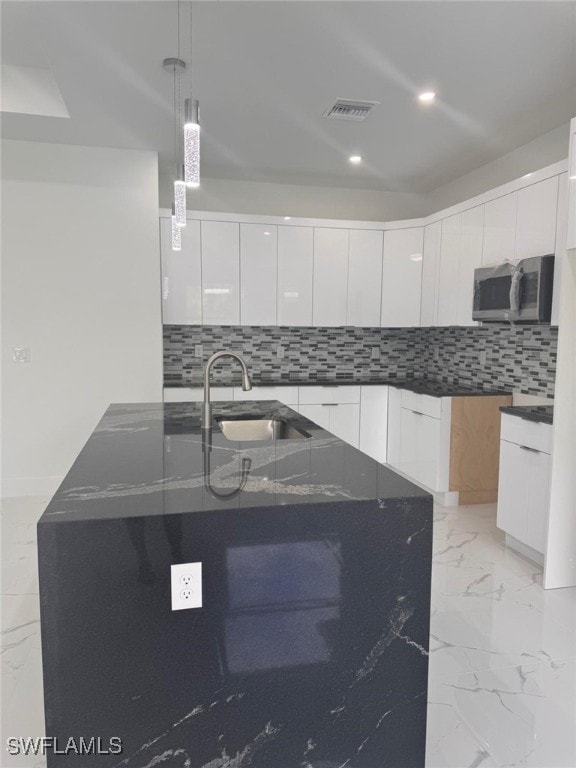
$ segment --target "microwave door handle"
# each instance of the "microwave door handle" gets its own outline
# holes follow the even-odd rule
[[[518,313],[521,307],[522,291],[522,280],[523,274],[521,266],[517,266],[512,274],[510,292],[510,310],[514,313]]]

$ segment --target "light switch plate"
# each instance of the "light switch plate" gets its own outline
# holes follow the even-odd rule
[[[26,347],[13,347],[13,362],[18,363],[30,363],[30,348]]]
[[[202,563],[196,562],[197,563],[177,564],[171,565],[171,606],[173,611],[189,609],[202,607]]]

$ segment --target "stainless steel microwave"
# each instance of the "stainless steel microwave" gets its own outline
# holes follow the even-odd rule
[[[515,263],[510,262],[479,268],[474,271],[474,291],[472,320],[489,322],[549,323],[551,318],[554,260],[553,254],[523,259]]]

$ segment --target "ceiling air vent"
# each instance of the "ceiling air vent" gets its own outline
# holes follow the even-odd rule
[[[331,108],[324,112],[323,117],[331,119],[362,121],[366,118],[373,108],[379,104],[379,102],[338,99]]]

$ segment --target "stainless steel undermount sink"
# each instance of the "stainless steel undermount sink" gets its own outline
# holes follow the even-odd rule
[[[292,439],[304,439],[311,438],[309,434],[297,427],[289,421],[277,418],[263,418],[257,417],[235,418],[218,417],[216,421],[227,440],[236,441],[268,441]]]

